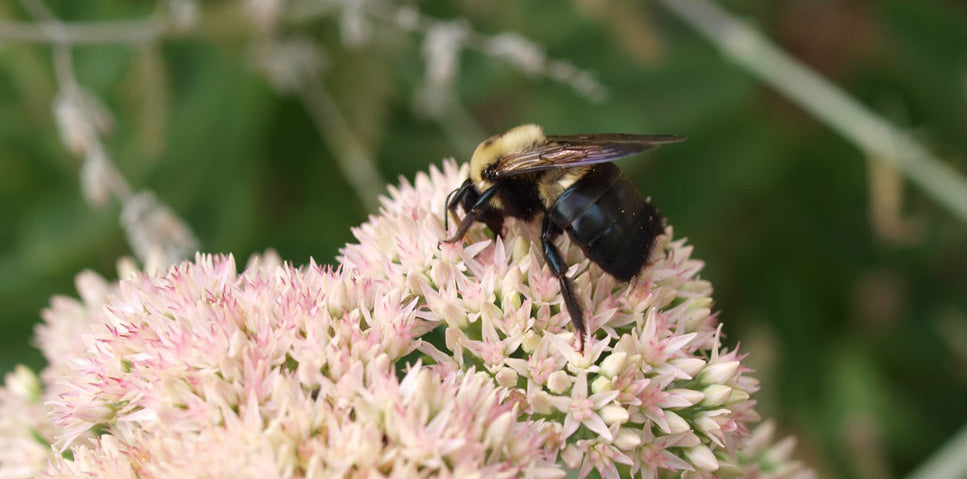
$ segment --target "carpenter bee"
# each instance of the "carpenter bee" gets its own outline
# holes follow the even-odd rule
[[[580,348],[583,352],[586,330],[582,308],[574,292],[571,280],[566,276],[567,266],[554,240],[565,231],[587,257],[607,273],[621,281],[628,281],[642,270],[650,254],[655,238],[663,232],[664,221],[649,200],[642,199],[637,189],[611,161],[654,148],[662,144],[684,141],[684,137],[668,135],[596,134],[557,136],[544,134],[541,126],[530,124],[516,127],[486,140],[477,147],[470,160],[470,178],[447,196],[446,207],[459,225],[455,234],[443,242],[452,243],[460,241],[474,222],[482,222],[500,236],[505,216],[530,221],[542,217],[541,242],[544,258],[558,279],[566,308],[579,335]],[[456,211],[461,205],[466,215],[460,221]]]

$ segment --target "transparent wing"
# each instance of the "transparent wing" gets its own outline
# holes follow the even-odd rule
[[[649,150],[664,144],[684,141],[686,137],[669,135],[601,134],[589,134],[585,135],[547,136],[547,142],[539,148],[504,157],[493,168],[493,179],[529,173],[556,168],[569,168],[613,161],[619,158]]]

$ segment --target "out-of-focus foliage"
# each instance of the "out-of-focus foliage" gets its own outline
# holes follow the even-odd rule
[[[285,32],[323,48],[324,64],[317,75],[349,127],[375,160],[383,178],[406,176],[450,155],[465,160],[480,137],[525,122],[539,122],[551,133],[616,132],[687,134],[689,141],[619,163],[704,259],[730,343],[740,341],[763,384],[760,410],[799,437],[801,459],[832,477],[896,477],[908,472],[939,448],[967,418],[967,226],[919,191],[881,171],[876,162],[730,62],[680,21],[651,3],[587,0],[566,3],[467,1],[418,3],[421,13],[440,19],[461,19],[478,34],[521,33],[543,47],[548,55],[594,73],[609,94],[596,102],[571,87],[472,50],[460,51],[452,90],[456,102],[431,115],[421,97],[425,78],[424,35],[375,21],[364,24],[362,43],[346,42],[347,19],[335,15],[287,24]],[[368,213],[334,158],[333,139],[321,137],[302,97],[274,89],[255,58],[256,29],[242,12],[244,2],[204,2],[198,24],[186,33],[144,45],[88,45],[73,49],[77,81],[96,95],[115,117],[115,130],[104,142],[119,170],[135,189],[151,189],[192,227],[205,251],[234,253],[238,259],[270,247],[294,263],[331,260]],[[93,210],[84,203],[77,178],[80,162],[61,145],[51,111],[57,88],[48,45],[0,40],[0,292],[3,372],[22,361],[37,367],[40,356],[29,347],[32,326],[52,294],[75,294],[71,278],[84,267],[112,276],[117,257],[131,254],[118,220],[119,205]],[[732,12],[750,17],[769,37],[888,120],[905,128],[960,172],[967,172],[967,8],[955,1],[792,1],[727,2]],[[64,21],[129,19],[147,16],[153,7],[137,2],[59,0],[48,5]],[[30,20],[14,1],[0,6],[0,18]]]

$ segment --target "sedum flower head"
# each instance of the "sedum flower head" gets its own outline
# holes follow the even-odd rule
[[[480,477],[563,478],[569,470],[584,478],[595,470],[600,477],[806,477],[811,473],[788,459],[791,443],[772,445],[771,430],[749,433],[757,418],[751,397],[757,387],[737,352],[720,345],[719,325],[711,310],[711,285],[697,276],[702,264],[691,258],[691,248],[667,229],[643,273],[629,283],[619,283],[590,262],[564,238],[560,241],[593,338],[581,354],[555,279],[534,244],[539,235],[533,225],[508,220],[505,236],[494,238],[481,226],[473,227],[462,244],[444,244],[444,198],[466,175],[451,161],[391,190],[379,213],[354,231],[358,241],[343,248],[338,267],[285,265],[272,254],[255,258],[239,273],[231,256],[200,255],[163,273],[131,273],[115,284],[87,272],[77,278],[82,300],[54,298],[36,337],[50,364],[38,377],[19,369],[0,390],[0,477]]]

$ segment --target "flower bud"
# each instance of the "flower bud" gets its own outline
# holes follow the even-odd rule
[[[17,365],[13,372],[7,374],[5,380],[7,390],[16,396],[25,400],[38,403],[42,393],[42,386],[36,374],[29,368],[23,365]]]
[[[697,330],[701,328],[703,323],[704,323],[708,320],[711,313],[711,310],[707,308],[702,308],[700,309],[694,309],[688,310],[683,314],[684,318],[684,326],[685,330]]]
[[[517,372],[508,367],[503,367],[496,373],[495,378],[498,384],[504,387],[511,387],[516,385],[518,378]]]
[[[541,414],[545,415],[553,413],[553,406],[550,394],[542,390],[537,390],[529,395],[527,399],[529,405],[534,414]]]
[[[541,337],[532,330],[529,330],[523,335],[522,346],[524,352],[530,354],[534,352],[539,345],[541,341]]]
[[[639,433],[629,428],[620,428],[613,441],[613,443],[618,449],[625,450],[631,450],[641,445],[642,441]]]
[[[548,389],[556,394],[561,394],[569,388],[571,384],[570,378],[565,371],[559,370],[551,373],[548,377],[547,385]]]
[[[715,421],[713,417],[705,413],[699,413],[694,419],[694,423],[697,428],[708,436],[713,437],[719,434],[721,430],[720,425]]]
[[[530,248],[530,241],[526,240],[523,236],[516,236],[515,239],[512,250],[512,258],[515,263],[522,263],[528,257]]]
[[[527,469],[528,477],[532,477],[535,479],[565,479],[568,473],[555,464],[551,464],[543,466],[537,466]],[[519,456],[511,456],[515,458]]]
[[[688,448],[696,446],[703,444],[701,440],[694,432],[688,432],[682,433],[676,443],[678,447]]]
[[[118,258],[116,267],[119,279],[132,279],[141,272],[140,268],[136,260],[129,256]],[[79,287],[82,297],[84,296],[83,290]]]
[[[668,433],[673,435],[685,432],[691,429],[691,426],[683,417],[672,411],[665,411],[665,416],[669,429]]]
[[[591,356],[587,350],[584,354],[580,353],[575,349],[570,353],[568,361],[570,364],[570,368],[575,371],[584,370],[588,368],[592,365],[592,360]]]
[[[622,424],[628,421],[630,416],[626,408],[615,404],[611,404],[606,406],[601,409],[600,414],[605,423],[609,425],[618,424]]]
[[[627,357],[627,353],[619,351],[620,352],[615,352],[606,357],[601,363],[599,373],[609,378],[612,378],[616,376],[623,370]]]
[[[660,287],[655,294],[655,298],[653,301],[654,307],[658,309],[662,309],[673,301],[678,297],[678,291],[673,288],[665,287]]]
[[[702,308],[709,309],[712,303],[712,297],[698,297],[690,299],[686,308],[686,311],[691,311]]]
[[[713,407],[722,405],[728,400],[732,392],[733,388],[723,384],[713,384],[703,389],[704,399],[701,404],[705,406]]]
[[[522,275],[520,269],[515,267],[510,267],[500,280],[500,289],[503,293],[502,298],[507,296],[510,293],[519,296],[519,287],[522,281]],[[502,307],[505,311],[508,308],[502,302]]]
[[[698,429],[714,443],[720,447],[724,447],[725,436],[720,423],[715,418],[718,416],[728,415],[732,412],[727,409],[719,409],[715,410],[705,411],[697,414],[693,421],[696,428]]]
[[[750,397],[749,393],[741,389],[733,388],[731,393],[725,405],[733,405],[744,401],[749,399]]]
[[[689,357],[685,358],[678,358],[670,360],[669,363],[690,376],[693,377],[700,373],[705,366],[705,360],[695,357]]]
[[[346,284],[342,281],[336,280],[331,286],[325,297],[325,303],[327,304],[329,313],[335,317],[340,317],[345,313],[348,300],[348,292]]]
[[[592,393],[597,393],[609,391],[613,389],[613,384],[612,380],[602,376],[598,376],[592,381],[591,385],[591,389]]]
[[[495,323],[503,317],[503,311],[494,304],[490,303],[482,303],[480,310],[480,319],[486,322]],[[467,327],[465,322],[464,325],[459,327],[463,328]]]
[[[501,297],[501,308],[506,312],[515,310],[520,308],[522,302],[520,293],[513,291],[506,291]]]
[[[561,454],[561,459],[566,467],[573,470],[577,470],[584,456],[583,452],[575,445],[572,444],[567,446]]]
[[[727,382],[734,376],[738,369],[740,362],[736,360],[719,362],[707,366],[700,375],[699,379],[702,384],[722,384]]]
[[[714,471],[718,469],[719,465],[714,453],[707,447],[703,445],[698,445],[685,450],[686,457],[697,469],[705,471]]]
[[[506,441],[506,439],[514,423],[514,415],[513,411],[506,411],[491,422],[488,426],[486,432],[486,441],[490,444],[496,447],[502,446]]]
[[[705,396],[701,391],[681,388],[677,388],[668,391],[669,395],[658,403],[659,407],[664,409],[671,408],[681,408],[693,406],[704,400]]]

